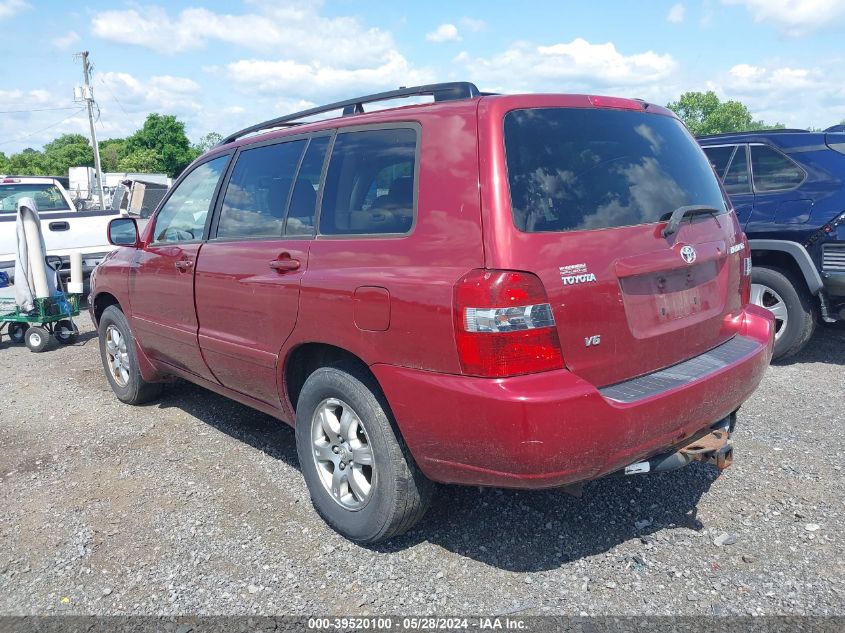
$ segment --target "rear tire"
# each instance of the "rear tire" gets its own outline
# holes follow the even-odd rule
[[[813,300],[804,282],[789,271],[765,266],[755,266],[752,270],[752,288],[751,299],[753,303],[772,310],[776,317],[776,329],[773,360],[781,360],[798,353],[808,342],[812,336],[816,326],[816,316]]]
[[[98,329],[101,358],[106,376],[115,395],[124,403],[135,405],[146,403],[160,396],[164,385],[160,383],[149,383],[142,378],[138,364],[134,339],[125,316],[117,306],[112,305],[105,309],[100,319]]]
[[[25,333],[25,343],[31,352],[39,353],[45,351],[49,343],[50,335],[46,328],[39,326],[30,326]]]
[[[425,477],[416,465],[394,423],[388,406],[376,382],[366,371],[353,365],[321,367],[307,378],[298,397],[295,429],[297,450],[302,471],[315,509],[330,526],[348,539],[362,543],[375,543],[403,533],[419,521],[428,509],[435,485]]]
[[[54,336],[59,343],[63,345],[69,345],[75,343],[78,337],[78,328],[69,320],[62,320],[55,324],[53,331]]]

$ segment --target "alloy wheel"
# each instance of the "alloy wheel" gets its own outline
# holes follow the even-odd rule
[[[348,403],[336,398],[324,399],[316,408],[311,423],[312,452],[320,481],[334,501],[347,510],[357,511],[364,507],[372,496],[376,475],[373,451],[365,428],[359,416]]]
[[[125,387],[128,383],[129,379],[129,358],[126,345],[126,339],[117,327],[113,325],[109,325],[106,330],[106,339],[105,343],[107,359],[110,373],[115,382],[121,387]]]
[[[751,286],[751,303],[767,309],[775,316],[775,340],[778,340],[786,330],[789,317],[786,305],[782,297],[771,288],[762,284],[753,283]]]

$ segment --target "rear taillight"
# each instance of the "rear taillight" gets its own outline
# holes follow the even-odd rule
[[[534,275],[526,272],[493,270],[473,270],[456,283],[454,294],[456,344],[463,374],[487,377],[505,377],[563,368],[561,348],[551,307],[541,281]]]

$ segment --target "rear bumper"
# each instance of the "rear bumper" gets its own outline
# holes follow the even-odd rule
[[[565,370],[504,379],[486,379],[433,373],[387,365],[372,365],[372,369],[383,388],[407,444],[425,475],[438,482],[523,488],[555,487],[600,477],[675,446],[735,411],[758,386],[772,357],[773,323],[771,312],[748,305],[736,334],[751,342],[743,356],[696,379],[631,402],[621,402],[605,397],[596,387]]]

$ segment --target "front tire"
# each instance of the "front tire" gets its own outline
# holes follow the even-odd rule
[[[49,343],[50,335],[46,328],[39,326],[30,326],[25,333],[25,343],[31,352],[39,353],[45,351]]]
[[[315,509],[331,527],[347,538],[362,543],[375,543],[403,533],[419,521],[429,506],[434,486],[419,470],[393,422],[389,408],[375,380],[364,370],[354,366],[320,368],[310,375],[303,386],[297,403],[295,432],[299,461]]]
[[[162,393],[163,385],[159,383],[149,383],[142,378],[138,364],[134,339],[125,316],[117,306],[109,306],[104,311],[100,319],[98,328],[99,342],[102,363],[109,383],[116,396],[124,403],[136,405],[145,403],[158,397]]]
[[[785,359],[799,352],[809,341],[813,334],[816,324],[816,316],[812,298],[803,281],[795,277],[791,272],[766,266],[755,266],[752,271],[751,303],[768,309],[775,315],[775,341],[773,355],[773,360]]]

